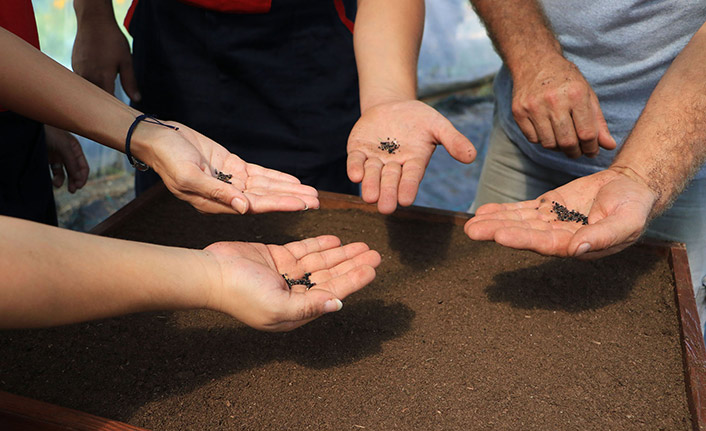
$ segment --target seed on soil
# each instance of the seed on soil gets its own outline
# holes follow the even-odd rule
[[[281,274],[284,279],[287,283],[289,288],[295,285],[301,285],[305,286],[307,291],[308,290],[317,284],[309,280],[311,273],[306,272],[303,278],[299,279],[295,279],[289,278],[287,274]]]
[[[231,184],[233,183],[229,180],[232,178],[232,174],[226,174],[215,169],[216,180],[217,179],[226,183]]]
[[[378,148],[382,150],[382,151],[386,151],[390,154],[394,154],[396,150],[400,148],[400,146],[395,138],[390,139],[389,137],[384,141],[380,141],[380,144]]]
[[[574,210],[570,210],[564,206],[552,200],[553,208],[550,212],[556,213],[556,219],[562,221],[566,221],[580,223],[583,225],[588,225],[588,220],[587,216],[579,212]]]

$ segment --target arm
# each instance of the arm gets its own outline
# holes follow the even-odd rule
[[[327,312],[338,311],[342,306],[340,300],[372,281],[381,257],[361,242],[342,246],[336,237],[324,236],[279,246],[248,243],[216,243],[202,251],[125,241],[74,232],[27,221],[0,216],[0,273],[4,277],[0,294],[0,328],[38,327],[58,325],[143,311],[207,308],[223,312],[257,329],[268,330],[291,330]],[[309,291],[290,289],[280,273],[301,277],[304,272],[311,272],[311,280],[317,284]]]
[[[706,160],[706,72],[702,66],[706,60],[706,24],[704,24],[674,61],[660,81],[650,97],[632,132],[611,166],[606,170],[574,181],[547,193],[536,200],[512,204],[490,204],[479,208],[477,215],[466,224],[465,231],[472,239],[493,240],[510,247],[534,250],[546,255],[599,257],[622,250],[637,240],[649,222],[667,209]],[[589,226],[553,221],[553,214],[548,212],[553,200],[588,215]]]
[[[72,52],[72,67],[76,73],[113,95],[116,75],[120,75],[122,86],[131,100],[137,101],[141,99],[135,79],[129,43],[117,24],[114,13],[112,0],[74,0],[73,4],[77,20],[77,32]]]
[[[484,22],[490,37],[513,78],[513,92],[512,111],[517,124],[530,142],[539,143],[546,149],[563,151],[568,157],[576,158],[582,155],[593,157],[598,154],[599,148],[614,149],[616,144],[609,132],[596,95],[577,67],[563,57],[561,46],[555,37],[537,1],[513,0],[500,2],[489,0],[471,0],[476,12]]]
[[[449,121],[429,106],[416,100],[416,69],[424,19],[424,2],[416,0],[401,0],[389,1],[359,0],[354,33],[354,44],[360,85],[361,117],[352,130],[348,143],[348,175],[353,182],[362,182],[362,198],[369,203],[377,202],[381,213],[392,213],[398,202],[402,205],[412,205],[427,165],[437,144],[443,144],[453,157],[465,163],[470,163],[475,158],[475,150],[469,141],[454,128]],[[379,149],[381,141],[395,138],[400,146],[393,154]]]
[[[158,125],[142,122],[136,128],[131,141],[132,154],[156,170],[172,193],[204,212],[237,213],[275,211],[292,211],[318,207],[317,191],[301,184],[295,177],[276,171],[249,164],[213,141],[183,125],[176,131]],[[76,133],[115,149],[124,153],[126,132],[139,112],[69,71],[9,32],[0,28],[0,51],[13,61],[0,63],[0,104],[18,113],[50,125]],[[232,185],[216,180],[214,170],[233,174]]]

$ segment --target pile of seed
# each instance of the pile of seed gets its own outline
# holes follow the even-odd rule
[[[294,285],[304,285],[308,290],[317,284],[311,281],[310,282],[310,277],[311,273],[305,273],[303,278],[299,279],[292,279],[288,277],[286,273],[285,274],[281,274],[284,279],[287,283],[290,289]]]
[[[388,137],[386,141],[381,141],[379,146],[378,148],[384,151],[386,151],[390,154],[394,154],[397,149],[399,149],[400,145],[398,144],[396,139],[394,137],[391,141],[389,137]]]
[[[580,223],[583,225],[588,225],[588,220],[587,216],[577,211],[568,209],[564,206],[552,200],[553,208],[550,212],[556,213],[557,218],[555,219],[562,221],[567,221]]]
[[[216,179],[217,179],[226,183],[231,184],[233,183],[229,180],[232,178],[232,174],[226,174],[222,172],[221,172],[216,169],[215,171]]]

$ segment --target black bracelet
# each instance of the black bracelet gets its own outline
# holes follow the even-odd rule
[[[167,127],[175,130],[179,130],[178,127],[169,125],[162,122],[158,119],[148,114],[142,114],[137,116],[129,128],[126,136],[125,147],[125,153],[130,164],[139,171],[146,171],[150,168],[147,164],[132,156],[130,150],[131,138],[135,128],[142,121]]]

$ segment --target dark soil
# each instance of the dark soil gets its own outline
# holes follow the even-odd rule
[[[589,262],[553,259],[468,240],[461,227],[387,217],[355,210],[326,210],[253,216],[205,216],[169,196],[138,212],[113,234],[117,237],[199,248],[221,239],[282,243],[324,233],[338,234],[344,242],[365,241],[384,256],[375,283],[345,300],[343,309],[289,333],[263,333],[247,328],[225,315],[206,311],[148,313],[51,329],[0,332],[0,389],[148,428],[175,430],[636,430],[690,430],[672,277],[666,259],[634,247],[606,259]]]

